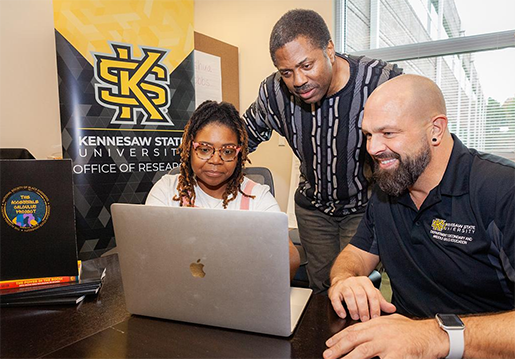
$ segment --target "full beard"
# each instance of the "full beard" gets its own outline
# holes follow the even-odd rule
[[[407,157],[403,160],[399,154],[394,152],[390,154],[381,156],[374,156],[374,166],[375,168],[373,177],[383,192],[391,196],[396,197],[401,195],[412,186],[413,186],[425,169],[431,160],[431,154],[429,144],[424,141],[424,145],[420,152],[413,157]],[[393,158],[398,159],[399,163],[398,168],[391,170],[382,170],[378,164],[378,160],[386,159],[387,158]]]

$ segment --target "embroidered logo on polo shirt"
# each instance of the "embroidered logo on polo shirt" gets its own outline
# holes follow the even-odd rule
[[[439,219],[433,219],[432,224],[432,228],[433,230],[442,231],[445,227],[445,220]]]
[[[459,244],[463,244],[465,245],[474,240],[470,235],[474,234],[476,229],[474,225],[454,223],[449,223],[442,219],[434,218],[431,225],[432,230],[430,232],[433,238],[437,240]]]

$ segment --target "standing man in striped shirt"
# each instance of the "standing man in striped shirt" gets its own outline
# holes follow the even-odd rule
[[[329,31],[322,17],[314,11],[297,9],[288,12],[280,18],[273,28],[270,39],[270,53],[274,64],[278,70],[262,82],[257,99],[243,115],[249,135],[249,150],[254,151],[260,142],[268,140],[274,130],[286,138],[294,153],[300,160],[300,183],[295,195],[295,209],[301,242],[306,252],[308,262],[307,269],[310,285],[316,293],[325,292],[329,284],[329,271],[336,257],[351,239],[364,212],[368,199],[368,182],[365,176],[365,169],[368,158],[365,146],[366,142],[361,131],[361,123],[364,104],[371,92],[382,83],[402,73],[398,67],[379,60],[336,53]]]

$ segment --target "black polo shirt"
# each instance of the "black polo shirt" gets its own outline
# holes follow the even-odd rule
[[[431,317],[438,312],[461,314],[514,310],[515,264],[515,163],[499,157],[478,152],[465,146],[453,134],[454,144],[448,167],[440,184],[431,191],[418,211],[408,192],[398,197],[389,197],[376,186],[365,215],[351,243],[361,249],[379,256],[390,278],[393,292],[392,302],[396,305],[398,313],[418,317]]]

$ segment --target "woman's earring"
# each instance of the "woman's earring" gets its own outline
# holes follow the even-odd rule
[[[432,142],[437,142],[437,138],[432,138]]]

